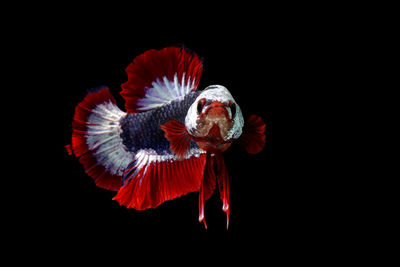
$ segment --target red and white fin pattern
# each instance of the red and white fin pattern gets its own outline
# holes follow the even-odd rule
[[[128,76],[128,81],[123,84],[121,94],[125,101],[125,108],[128,113],[135,113],[154,109],[176,100],[182,99],[190,92],[196,90],[202,73],[202,62],[196,54],[190,52],[183,48],[175,47],[167,47],[160,50],[150,50],[136,57],[132,63],[125,69]]]
[[[183,158],[178,158],[174,155],[159,155],[153,150],[140,150],[136,155],[132,162],[125,172],[126,178],[124,184],[113,199],[121,205],[138,210],[144,210],[150,208],[154,208],[166,201],[194,191],[199,191],[199,222],[203,222],[207,229],[207,226],[204,214],[205,200],[209,199],[213,193],[217,183],[223,205],[222,209],[227,214],[227,229],[229,225],[230,206],[229,201],[229,178],[222,154],[223,153],[211,154],[199,149],[192,149],[189,154]],[[217,173],[214,172],[213,164],[216,164]]]
[[[126,150],[120,137],[120,129],[119,120],[127,114],[123,112],[117,107],[115,100],[109,92],[108,88],[104,88],[88,94],[76,107],[72,125],[72,150],[75,156],[79,158],[89,176],[95,179],[96,185],[102,188],[113,190],[118,190],[121,185],[121,178],[124,171],[132,160],[134,155]]]
[[[125,181],[125,183],[113,199],[128,208],[133,208],[137,210],[142,210],[156,207],[165,201],[172,199],[191,192],[198,191],[204,174],[204,169],[206,161],[206,155],[204,151],[198,149],[194,149],[182,159],[178,159],[175,155],[158,155],[154,150],[140,150],[134,158],[134,162],[125,172],[128,176]]]

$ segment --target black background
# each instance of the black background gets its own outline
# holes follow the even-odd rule
[[[70,260],[73,265],[81,262],[81,254],[91,261],[110,259],[112,264],[121,259],[130,264],[160,260],[193,265],[202,258],[212,265],[215,255],[227,261],[238,256],[245,260],[247,265],[294,262],[298,263],[344,261],[346,256],[352,256],[355,261],[379,256],[374,248],[390,242],[374,241],[374,236],[393,237],[390,226],[385,208],[396,202],[381,197],[380,193],[393,198],[397,194],[388,194],[386,178],[390,178],[375,159],[384,155],[371,152],[371,144],[377,142],[380,147],[387,138],[375,138],[381,133],[387,134],[383,126],[380,103],[386,103],[389,94],[384,91],[384,99],[379,99],[379,94],[393,75],[393,68],[384,61],[394,61],[391,45],[395,44],[391,25],[396,25],[388,7],[379,8],[376,4],[262,2],[258,4],[240,1],[219,6],[197,2],[174,5],[169,1],[162,3],[132,1],[118,9],[109,2],[94,3],[88,6],[60,2],[56,4],[23,3],[12,9],[5,6],[1,33],[3,73],[2,80],[3,134],[12,138],[3,138],[2,213],[3,247],[13,260],[51,260],[53,265]],[[75,106],[84,97],[86,90],[103,85],[108,86],[122,109],[123,101],[119,94],[120,86],[127,78],[124,70],[135,57],[149,49],[184,44],[204,58],[204,69],[199,88],[212,84],[225,85],[240,105],[245,118],[252,114],[259,114],[267,124],[265,149],[259,155],[248,155],[235,145],[224,153],[231,180],[231,214],[229,231],[225,227],[225,217],[217,191],[206,204],[207,231],[198,221],[198,192],[164,203],[155,209],[143,211],[128,210],[112,200],[114,193],[96,187],[76,158],[67,155],[63,147],[71,142],[71,123]],[[381,189],[378,184],[383,178],[385,186]],[[8,253],[10,248],[18,253]]]
[[[329,23],[320,24],[321,18],[308,18],[292,10],[290,14],[268,11],[266,15],[259,11],[256,16],[233,16],[228,19],[205,13],[192,17],[187,23],[149,23],[143,20],[111,24],[109,17],[90,19],[84,23],[72,23],[74,18],[68,18],[54,30],[48,29],[46,42],[41,43],[41,53],[35,56],[46,58],[41,73],[41,98],[47,103],[38,109],[47,116],[45,130],[39,132],[50,152],[46,152],[46,165],[42,166],[42,192],[35,195],[41,202],[40,209],[46,216],[45,222],[37,219],[56,240],[72,239],[79,243],[109,240],[123,240],[134,243],[140,238],[147,240],[165,235],[178,236],[177,240],[194,240],[200,236],[216,235],[224,240],[228,238],[244,238],[244,243],[264,242],[262,248],[281,252],[292,246],[298,247],[310,243],[317,246],[337,234],[343,221],[335,216],[337,209],[331,202],[340,201],[340,195],[332,199],[334,185],[331,170],[323,168],[325,160],[320,152],[323,115],[321,109],[329,100],[327,95],[334,86],[333,78],[328,76],[341,44],[331,37],[334,31]],[[266,147],[257,155],[249,155],[238,146],[234,145],[224,153],[231,180],[231,205],[230,228],[226,231],[226,217],[217,191],[206,203],[205,212],[208,230],[198,222],[198,192],[165,202],[155,209],[143,211],[128,210],[111,199],[116,194],[96,187],[76,158],[67,155],[63,146],[70,143],[72,118],[76,104],[84,97],[86,90],[104,85],[109,87],[120,108],[124,109],[124,102],[119,94],[120,86],[127,78],[124,70],[135,57],[149,49],[160,49],[170,45],[185,45],[204,59],[204,67],[199,89],[212,84],[221,84],[228,88],[241,108],[245,119],[252,114],[259,114],[266,123]]]

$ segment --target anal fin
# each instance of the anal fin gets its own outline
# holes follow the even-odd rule
[[[218,153],[214,156],[216,157],[217,173],[217,178],[219,189],[221,199],[223,203],[223,207],[222,208],[225,213],[226,213],[227,219],[227,224],[226,226],[228,230],[229,224],[230,207],[229,192],[229,177],[222,153]]]
[[[209,199],[213,193],[216,185],[216,176],[214,172],[214,167],[215,157],[210,154],[212,153],[207,153],[206,161],[204,171],[204,177],[203,177],[199,191],[199,222],[203,222],[207,230],[207,226],[204,214],[205,200]]]
[[[205,153],[193,154],[189,157],[178,160],[172,155],[157,155],[145,150],[142,150],[137,153],[135,158],[127,169],[123,178],[125,182],[113,199],[125,206],[129,208],[133,208],[137,210],[143,210],[156,207],[165,201],[173,199],[190,192],[198,191],[200,187],[201,181],[204,175],[204,170],[206,159]]]

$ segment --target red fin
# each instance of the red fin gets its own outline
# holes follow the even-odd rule
[[[73,154],[72,149],[72,148],[71,144],[67,144],[69,145],[65,145],[64,147],[66,150],[67,154],[71,156]]]
[[[230,205],[229,194],[229,177],[228,172],[225,165],[224,160],[222,153],[215,153],[217,168],[217,178],[219,187],[220,195],[221,198],[223,203],[223,211],[226,212],[227,218],[227,230],[229,226]]]
[[[216,183],[216,178],[213,167],[214,165],[215,158],[213,155],[212,157],[210,153],[207,153],[207,155],[204,173],[204,177],[202,180],[199,192],[199,222],[203,222],[207,230],[207,226],[206,221],[204,215],[204,210],[205,200],[209,199],[213,193],[215,189]]]
[[[263,149],[265,145],[265,140],[266,138],[265,133],[266,125],[263,121],[260,116],[256,115],[251,115],[248,120],[245,124],[243,129],[243,133],[239,140],[241,145],[245,148],[248,153],[253,154],[259,153]]]
[[[95,155],[91,152],[87,152],[79,158],[79,162],[83,165],[87,174],[94,179],[96,186],[106,189],[116,191],[121,187],[121,176],[111,174],[106,168],[101,165],[97,163]]]
[[[202,179],[199,191],[199,221],[200,223],[203,222],[206,229],[207,229],[207,226],[204,214],[205,198],[204,199],[205,192],[204,179]]]
[[[163,125],[161,125],[161,129],[165,132],[165,137],[169,140],[170,144],[170,149],[180,158],[182,158],[186,156],[189,151],[190,147],[190,137],[187,132],[186,129],[185,125],[175,120],[170,120],[172,121],[169,121]]]
[[[72,146],[65,146],[68,153],[72,153],[79,158],[80,163],[84,166],[86,173],[94,179],[97,186],[110,190],[118,190],[121,185],[121,176],[112,173],[99,162],[95,153],[95,152],[105,148],[101,144],[107,144],[108,133],[97,132],[89,128],[94,127],[103,127],[102,122],[109,122],[110,118],[104,119],[99,111],[94,111],[100,104],[115,105],[115,100],[110,93],[108,89],[103,87],[94,92],[90,93],[77,105],[73,119],[72,126]],[[89,136],[93,142],[94,136],[98,142],[98,145],[90,147],[89,148],[88,141]],[[90,121],[91,116],[96,116],[96,123]],[[113,152],[114,146],[109,146],[109,153]],[[111,116],[108,112],[106,116]]]
[[[190,52],[186,49],[177,47],[167,47],[160,50],[150,50],[136,57],[133,62],[125,69],[129,80],[123,84],[121,94],[125,101],[125,108],[128,113],[135,113],[151,109],[185,95],[191,91],[196,90],[202,73],[202,62],[196,54]],[[153,86],[155,82],[157,86]]]
[[[125,185],[121,188],[113,199],[126,207],[141,210],[156,207],[165,201],[178,197],[185,194],[199,190],[204,173],[204,169],[206,158],[205,153],[182,160],[166,160],[162,161],[154,160],[150,160],[129,178]]]
[[[209,154],[205,168],[204,179],[204,189],[205,187],[204,195],[204,199],[207,200],[211,197],[215,189],[216,185],[216,176],[214,170],[215,156],[211,156],[211,154]]]

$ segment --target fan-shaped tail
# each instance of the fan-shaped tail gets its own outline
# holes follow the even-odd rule
[[[87,95],[76,107],[72,125],[72,147],[66,146],[67,151],[71,148],[70,152],[79,158],[80,163],[84,166],[86,173],[94,179],[97,186],[111,190],[118,190],[121,186],[121,178],[124,171],[133,158],[134,155],[126,150],[122,143],[120,135],[121,128],[119,122],[126,113],[122,112],[117,106],[115,100],[109,92],[108,88],[103,87]]]

